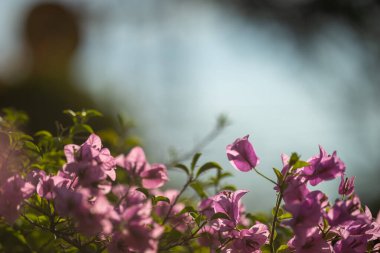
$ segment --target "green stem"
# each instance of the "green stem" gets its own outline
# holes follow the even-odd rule
[[[276,185],[278,184],[273,180],[266,176],[260,172],[255,168],[253,168],[254,171],[261,176],[272,183]]]
[[[277,196],[276,204],[275,209],[275,211],[273,219],[271,231],[270,236],[270,240],[269,242],[271,253],[273,253],[275,252],[274,243],[274,235],[276,228],[277,221],[279,209],[282,201],[283,196],[281,190]]]

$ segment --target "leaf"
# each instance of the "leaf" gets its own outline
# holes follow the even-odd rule
[[[200,198],[207,198],[207,194],[205,192],[201,183],[197,182],[193,182],[190,186],[193,188]]]
[[[177,168],[178,168],[182,170],[188,175],[189,175],[189,170],[186,165],[182,164],[176,164],[172,167]]]
[[[231,219],[227,214],[219,212],[215,213],[211,218],[211,220],[220,219],[225,219],[229,220]]]
[[[161,202],[165,202],[169,204],[170,204],[170,202],[169,198],[162,196],[152,196],[153,203],[155,206],[158,202],[163,201]]]
[[[293,169],[296,169],[306,167],[310,165],[309,163],[301,160],[299,160],[293,165]]]
[[[293,217],[291,213],[287,212],[285,213],[284,213],[280,215],[279,215],[277,219],[280,221],[287,219],[289,219]]]
[[[203,173],[211,169],[212,169],[216,168],[214,169],[222,170],[222,168],[218,163],[214,162],[210,162],[206,163],[200,167],[196,175],[196,179],[197,178]]]
[[[288,250],[288,245],[281,245],[276,251],[276,253],[280,253],[280,252]]]
[[[39,147],[32,142],[28,141],[25,141],[24,144],[25,148],[26,148],[38,154],[40,154],[40,152],[41,152]]]
[[[94,132],[91,126],[90,126],[86,124],[78,124],[74,125],[74,126],[70,128],[70,133],[73,135],[80,133],[92,133]]]
[[[228,190],[235,191],[238,189],[233,185],[226,185],[222,187],[222,190]]]
[[[76,117],[76,114],[73,110],[67,109],[68,110],[64,110],[63,113],[69,115],[73,117]]]
[[[150,194],[149,193],[147,189],[139,187],[139,188],[136,189],[136,190],[141,192],[148,198]]]
[[[278,180],[278,184],[281,184],[283,180],[283,176],[281,172],[277,169],[275,168],[273,168],[274,173],[275,173]]]
[[[299,160],[300,156],[296,153],[292,153],[290,158],[289,161],[289,166],[291,167]]]
[[[91,118],[92,117],[102,117],[103,115],[102,113],[96,110],[92,109],[88,110],[85,111],[87,117]]]
[[[181,210],[178,214],[178,215],[182,215],[183,214],[192,212],[194,213],[198,213],[198,211],[194,209],[195,208],[191,206],[187,206]]]
[[[52,134],[48,131],[43,130],[36,132],[34,135],[34,136],[39,137],[52,137]]]
[[[201,153],[196,153],[193,157],[191,164],[191,171],[194,171],[196,164],[199,159],[201,155]]]
[[[219,181],[220,180],[226,177],[230,177],[234,175],[233,174],[229,172],[222,172],[224,173],[220,173],[218,176]]]

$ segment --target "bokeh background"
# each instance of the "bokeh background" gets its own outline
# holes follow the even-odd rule
[[[51,109],[53,118],[61,108],[55,104],[68,108],[93,107],[104,112],[111,126],[117,112],[135,122],[134,132],[139,135],[151,161],[168,162],[170,150],[174,149],[180,154],[188,151],[213,129],[217,116],[222,113],[227,115],[231,123],[221,134],[203,149],[203,161],[216,160],[236,175],[228,181],[251,193],[244,199],[250,210],[269,210],[274,202],[274,193],[271,185],[256,175],[237,173],[229,164],[225,155],[225,146],[248,133],[261,159],[260,171],[270,176],[273,166],[281,167],[280,154],[298,151],[305,160],[318,152],[318,143],[331,153],[336,150],[347,166],[347,176],[356,176],[356,189],[363,201],[376,213],[380,206],[380,98],[380,5],[375,0],[296,0],[288,1],[274,0],[206,1],[191,0],[59,1],[43,2],[39,1],[3,0],[0,5],[0,105],[26,106],[31,112],[35,129],[55,126],[45,109]],[[320,186],[333,200],[336,196],[339,179]],[[180,173],[172,172],[171,187],[181,187]],[[48,5],[44,10],[36,11],[39,7]]]

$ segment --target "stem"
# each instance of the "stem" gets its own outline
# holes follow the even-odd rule
[[[275,252],[274,245],[274,233],[276,229],[276,225],[278,216],[278,214],[282,199],[283,198],[281,189],[280,192],[277,196],[276,204],[275,209],[274,217],[273,218],[272,227],[270,235],[270,242],[269,242],[271,253],[273,253]]]
[[[162,223],[163,226],[168,220],[171,212],[174,206],[177,202],[179,199],[179,198],[187,188],[190,184],[191,182],[192,184],[193,179],[192,175],[190,175],[187,181],[179,193],[174,200],[170,205],[169,209]]]
[[[170,245],[160,249],[159,251],[166,251],[174,247],[179,246],[193,239],[198,238],[194,236],[207,224],[207,222],[203,222],[194,232],[192,232],[190,236],[178,242],[171,244]]]
[[[272,183],[276,185],[278,184],[273,180],[266,176],[260,172],[255,168],[253,168],[254,171],[261,176]]]

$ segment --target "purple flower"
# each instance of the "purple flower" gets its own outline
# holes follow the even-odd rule
[[[39,196],[49,200],[54,198],[55,196],[55,188],[57,187],[61,187],[65,185],[68,185],[70,181],[69,180],[59,176],[46,176],[43,174],[41,174],[39,181],[36,188],[37,193]]]
[[[331,180],[343,174],[345,170],[345,164],[341,161],[339,157],[338,158],[335,150],[332,155],[328,155],[324,149],[319,145],[320,154],[309,159],[308,162],[311,165],[304,168],[303,171],[304,176],[309,180],[311,185],[314,186],[325,180]]]
[[[322,219],[322,210],[327,204],[327,198],[322,192],[318,191],[313,191],[308,194],[302,203],[290,205],[285,205],[285,209],[292,214],[293,218],[288,221],[284,222],[284,224],[289,225],[293,230],[296,236],[298,241],[306,240],[305,236],[311,232],[316,226],[318,226]]]
[[[248,140],[249,135],[245,136],[246,137],[236,139],[234,143],[227,146],[226,149],[228,159],[234,168],[241,171],[246,172],[250,171],[251,169],[256,167],[259,164],[260,160],[257,156],[254,149],[252,145]]]
[[[330,244],[324,239],[323,238],[321,233],[317,228],[313,228],[315,229],[310,230],[301,240],[296,236],[291,239],[288,244],[289,248],[289,249],[293,250],[298,253],[333,253],[332,248]]]
[[[168,216],[168,221],[171,225],[172,228],[177,230],[183,232],[188,229],[192,224],[192,218],[188,214],[184,214],[178,215],[185,207],[184,203],[177,202],[172,208],[169,214],[168,213],[170,209],[170,205],[174,202],[179,193],[179,191],[172,189],[170,189],[163,192],[154,189],[153,194],[157,196],[163,196],[169,198],[170,204],[162,201],[158,202],[154,208],[155,213],[159,216],[163,218]]]
[[[337,201],[334,205],[329,211],[326,217],[330,225],[334,227],[334,226],[343,225],[347,222],[350,222],[354,220],[360,219],[365,221],[369,219],[365,216],[367,215],[362,214],[360,210],[361,206],[360,199],[355,195],[350,199],[342,201]]]
[[[110,151],[106,148],[102,148],[101,140],[97,135],[91,134],[87,140],[80,146],[73,144],[66,145],[64,148],[64,152],[68,163],[64,164],[63,172],[71,174],[79,179],[78,184],[79,184],[85,187],[90,187],[101,181],[106,179],[108,176],[113,182],[116,178],[116,171],[115,173],[116,163],[115,158],[111,156]]]
[[[168,180],[167,170],[164,164],[149,164],[145,156],[143,149],[139,147],[134,147],[127,156],[119,155],[116,159],[117,165],[125,169],[134,180],[141,180],[142,187],[149,189],[155,189],[160,187],[164,185]]]
[[[340,195],[344,195],[348,196],[352,194],[354,191],[354,183],[355,177],[347,178],[346,179],[342,173],[341,177],[341,181],[339,187],[339,193]]]
[[[215,213],[221,213],[226,214],[229,218],[228,220],[224,219],[218,219],[221,226],[223,230],[227,229],[235,228],[240,222],[240,217],[241,213],[240,206],[240,199],[249,191],[243,190],[239,190],[234,192],[230,191],[223,191],[219,193],[213,197],[213,207]]]
[[[310,192],[307,187],[306,183],[303,179],[299,177],[295,177],[291,175],[287,177],[285,187],[286,187],[283,193],[283,198],[286,206],[300,204],[306,197],[309,193]]]
[[[233,237],[233,241],[224,248],[222,252],[250,253],[257,252],[257,253],[261,252],[260,249],[267,241],[269,236],[269,231],[266,225],[258,223],[248,229],[235,230],[231,233]]]
[[[155,189],[160,187],[164,185],[169,179],[167,175],[167,170],[164,164],[152,164],[151,166],[147,166],[143,172],[141,174],[142,181],[142,185],[144,188],[151,189]]]
[[[35,191],[35,187],[30,183],[24,181],[18,174],[7,179],[0,187],[0,216],[3,216],[7,222],[12,223],[18,218],[19,214],[19,210],[21,206],[22,201],[30,197]]]
[[[112,253],[133,252],[157,252],[158,244],[158,240],[163,231],[164,228],[153,222],[151,215],[152,205],[148,202],[146,203],[132,206],[124,210],[120,215],[120,220],[118,223],[118,228],[114,233],[112,237],[111,242],[108,246],[108,250]]]

